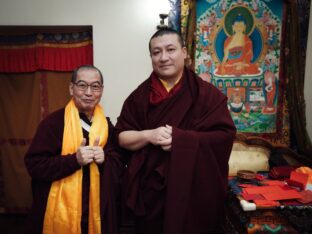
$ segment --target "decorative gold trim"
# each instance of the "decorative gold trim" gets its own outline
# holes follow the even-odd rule
[[[11,46],[0,46],[0,49],[17,49],[34,48],[42,47],[49,48],[74,48],[81,47],[89,45],[91,45],[94,43],[91,41],[87,41],[83,42],[70,44],[52,43],[48,43],[36,42],[35,44],[29,45],[23,45],[15,46],[17,45]]]

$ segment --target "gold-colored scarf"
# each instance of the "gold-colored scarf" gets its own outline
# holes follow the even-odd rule
[[[82,169],[80,169],[71,175],[65,178],[53,182],[50,190],[44,219],[43,232],[45,234],[81,234],[82,192]],[[67,105],[65,109],[64,126],[62,150],[62,155],[64,156],[75,153],[83,140],[82,128],[80,122],[79,113],[72,99]],[[101,234],[100,204],[100,192],[99,173],[97,165],[94,162],[90,164],[90,184],[89,209],[88,234]],[[89,134],[89,139],[90,145],[93,145],[96,138],[100,136],[100,146],[104,147],[107,141],[108,135],[108,125],[103,110],[99,104],[95,107],[92,125]]]

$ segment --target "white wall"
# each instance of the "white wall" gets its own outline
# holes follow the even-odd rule
[[[148,77],[152,69],[149,56],[148,47],[148,43],[151,36],[156,31],[156,27],[159,22],[159,18],[158,14],[163,11],[162,1],[158,0],[57,0],[51,1],[47,0],[0,0],[0,25],[93,25],[94,47],[94,63],[103,73],[105,85],[103,98],[101,102],[106,110],[106,115],[110,117],[115,124],[124,100],[130,93],[139,84]]]
[[[309,135],[311,140],[312,140],[312,89],[312,5],[310,8],[309,30],[309,32],[307,50],[306,66],[305,71],[305,78],[304,93],[304,97],[306,101],[306,110],[307,130]]]

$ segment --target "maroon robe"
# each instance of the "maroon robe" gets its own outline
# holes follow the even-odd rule
[[[168,124],[173,127],[171,152],[164,152],[161,147],[150,144],[134,152],[129,152],[129,161],[126,176],[124,198],[125,205],[136,217],[139,228],[138,233],[193,234],[206,233],[218,233],[224,217],[223,209],[227,187],[228,162],[236,131],[234,124],[227,108],[227,98],[217,88],[201,79],[193,72],[185,68],[182,80],[182,86],[176,94],[156,105],[149,104],[151,77],[144,82],[126,99],[116,125],[117,134],[126,130],[140,130],[153,129]]]
[[[77,163],[76,154],[61,156],[63,138],[64,122],[64,108],[53,113],[40,123],[35,136],[29,149],[25,157],[25,164],[32,179],[32,185],[33,201],[28,220],[28,232],[32,234],[42,233],[45,211],[51,185],[53,181],[61,179],[70,175],[82,167]],[[114,129],[108,117],[109,135],[107,143],[104,148],[105,158],[105,162],[98,166],[100,174],[100,202],[101,224],[101,232],[107,234],[118,234],[118,213],[117,209],[118,197],[120,197],[120,180],[123,170],[123,165],[120,160],[120,156],[116,150],[114,139]],[[87,229],[89,200],[89,189],[90,185],[89,178],[89,165],[83,167],[82,208],[82,223],[87,224],[82,226],[82,233]],[[83,113],[79,115],[85,122],[89,122],[87,118]],[[83,135],[88,141],[88,133],[83,129]]]

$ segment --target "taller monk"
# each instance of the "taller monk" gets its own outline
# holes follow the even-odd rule
[[[224,216],[223,210],[227,186],[228,162],[236,130],[227,107],[227,98],[216,88],[203,80],[185,66],[184,61],[187,55],[186,49],[179,33],[167,28],[158,30],[151,38],[149,44],[150,55],[152,60],[153,72],[125,101],[120,116],[117,121],[116,128],[120,146],[126,149],[129,154],[129,158],[123,195],[126,213],[134,216],[136,224],[136,233],[145,234],[186,234],[215,233],[220,232]]]

